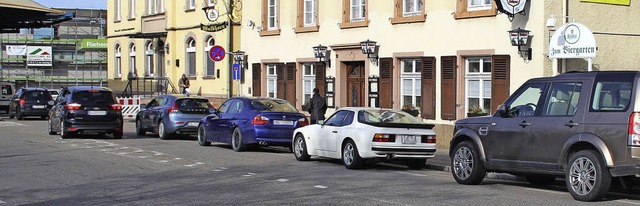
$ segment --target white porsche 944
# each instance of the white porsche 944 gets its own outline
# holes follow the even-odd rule
[[[410,169],[421,169],[425,164],[427,159],[433,157],[436,151],[436,137],[432,125],[424,123],[419,119],[399,110],[372,108],[345,107],[338,110],[321,124],[310,125],[296,129],[293,134],[293,153],[298,161],[307,161],[313,156],[341,159],[347,169],[357,169],[362,167],[367,159],[385,158],[390,159],[402,159]]]

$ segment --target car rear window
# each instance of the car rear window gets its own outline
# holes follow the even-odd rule
[[[180,109],[208,109],[210,108],[209,101],[206,99],[180,99],[176,100],[176,106],[177,104]]]
[[[398,124],[424,124],[422,121],[407,113],[397,110],[370,109],[365,110],[358,111],[358,121],[363,123],[370,124],[379,124],[383,123]]]
[[[633,90],[633,84],[635,75],[630,75],[627,73],[605,73],[597,76],[593,86],[593,91],[591,97],[590,112],[620,112],[627,111],[630,106],[630,103]]]
[[[13,95],[12,86],[8,85],[2,85],[1,90],[1,94],[4,95]]]
[[[52,100],[52,98],[50,94],[48,92],[44,91],[26,91],[24,95],[24,99],[27,101],[38,101],[36,100],[44,101],[48,101]]]
[[[70,101],[80,104],[113,104],[117,103],[117,101],[115,95],[111,92],[107,91],[78,91],[80,92],[75,92],[72,96],[72,100]]]
[[[282,112],[298,112],[298,110],[288,102],[284,100],[272,99],[258,99],[254,100],[251,100],[251,106],[252,106],[254,110],[261,111]]]

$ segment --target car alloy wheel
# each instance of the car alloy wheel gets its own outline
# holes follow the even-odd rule
[[[308,154],[304,137],[302,134],[297,134],[295,138],[293,148],[293,152],[297,160],[301,161],[305,161],[310,159],[310,157]]]
[[[166,129],[164,124],[161,120],[158,126],[158,135],[161,140],[165,140],[169,138],[170,135],[167,132],[166,134]]]
[[[208,146],[212,143],[208,141],[206,139],[206,133],[205,129],[203,125],[201,125],[198,127],[198,131],[197,136],[199,145],[204,146]]]
[[[140,120],[138,120],[140,119],[136,120],[136,134],[139,135],[145,135],[146,132],[140,127],[142,126]]]
[[[464,147],[462,147],[456,151],[453,162],[454,162],[453,167],[454,173],[459,179],[463,179],[464,180],[468,179],[471,174],[473,166],[473,156],[471,152],[468,148]]]
[[[588,158],[584,157],[580,157],[573,162],[569,171],[570,172],[569,177],[569,181],[573,191],[579,195],[586,195],[590,193],[593,189],[595,185],[596,180],[597,172],[593,163]]]
[[[242,134],[239,128],[235,128],[232,135],[232,146],[233,150],[237,152],[244,151],[247,149],[247,145],[245,144],[243,139]]]
[[[353,164],[354,159],[353,154],[354,152],[353,145],[348,143],[349,144],[345,145],[343,157],[343,160],[346,165],[350,165]]]
[[[361,169],[364,164],[364,159],[360,157],[356,144],[351,140],[347,140],[342,149],[342,159],[346,168],[349,169]]]

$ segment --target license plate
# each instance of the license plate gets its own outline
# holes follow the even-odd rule
[[[402,137],[402,143],[405,144],[416,144],[417,141],[415,140],[417,139],[416,136],[404,135]]]
[[[189,122],[188,121],[187,126],[192,127],[197,127],[199,123],[200,122]]]
[[[106,115],[106,111],[88,111],[88,115]]]
[[[293,121],[279,120],[274,120],[274,125],[293,125]]]
[[[37,109],[43,109],[47,107],[44,105],[33,105],[32,108]]]

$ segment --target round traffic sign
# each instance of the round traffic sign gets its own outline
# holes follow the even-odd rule
[[[211,60],[216,61],[222,61],[224,58],[226,54],[226,53],[223,47],[222,47],[218,45],[214,45],[209,51],[209,56]]]

